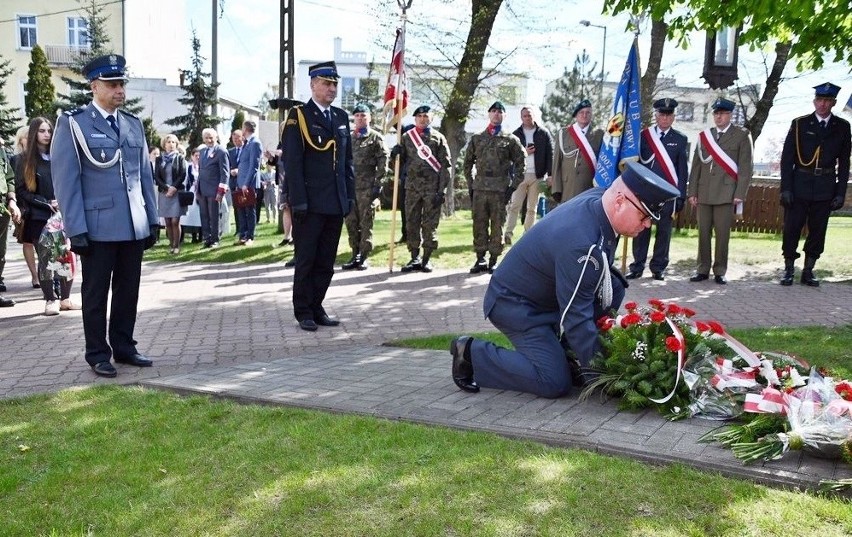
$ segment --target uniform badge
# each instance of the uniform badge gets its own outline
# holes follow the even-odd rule
[[[594,266],[594,270],[596,271],[600,270],[600,265],[598,259],[593,256],[587,255],[582,256],[577,260],[578,264],[583,264],[589,262]]]
[[[103,149],[102,148],[100,155],[101,158],[105,163],[106,159],[106,155]]]

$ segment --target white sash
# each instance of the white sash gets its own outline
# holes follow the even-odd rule
[[[711,129],[706,129],[699,134],[700,141],[702,146],[712,158],[734,181],[738,181],[738,166],[721,148],[718,144],[712,133]]]
[[[678,186],[678,180],[676,170],[667,151],[663,145],[658,133],[650,128],[644,128],[642,132],[643,139],[648,143],[654,156],[651,160],[656,159],[663,170],[666,180],[671,184],[677,188]]]
[[[406,133],[414,144],[417,150],[417,154],[422,160],[426,161],[435,172],[440,172],[442,167],[440,163],[433,154],[431,148],[425,143],[420,135],[417,131],[417,128],[412,128]]]
[[[585,159],[590,168],[594,170],[596,166],[596,156],[593,151],[585,134],[583,134],[582,130],[576,122],[567,128],[567,130]]]

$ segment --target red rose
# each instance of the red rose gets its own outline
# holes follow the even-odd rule
[[[852,401],[852,384],[848,381],[843,381],[838,383],[835,387],[835,391],[839,394],[841,398],[847,401]]]
[[[690,318],[697,314],[695,313],[697,312],[689,308],[685,307],[681,309],[683,313],[687,318]]]
[[[604,318],[602,323],[598,326],[601,331],[609,331],[615,324],[615,320],[611,318]]]
[[[630,301],[625,304],[625,309],[629,312],[631,312],[637,309],[638,305],[636,302]]]
[[[666,316],[663,312],[659,311],[652,311],[650,314],[650,318],[652,322],[657,323],[661,323],[665,321],[666,317]]]
[[[665,341],[666,348],[672,352],[677,352],[683,349],[683,345],[677,337],[673,336],[668,336]]]
[[[682,312],[682,309],[676,304],[673,303],[668,305],[667,310],[667,314],[670,315],[676,315]]]
[[[626,328],[632,325],[638,324],[642,319],[640,315],[636,313],[630,313],[621,318],[621,324],[622,328]]]
[[[657,299],[650,299],[648,302],[653,308],[659,310],[663,310],[665,307],[665,305],[661,300]]]
[[[701,321],[695,321],[695,326],[699,333],[701,333],[706,332],[710,330],[710,326],[706,323]]]
[[[711,331],[716,334],[724,334],[725,332],[724,328],[719,322],[715,321],[708,321],[708,325],[709,325]]]

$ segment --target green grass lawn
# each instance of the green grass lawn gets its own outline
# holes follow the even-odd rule
[[[0,535],[269,536],[520,536],[543,535],[612,536],[844,536],[852,533],[852,510],[848,499],[781,490],[676,466],[654,467],[630,460],[475,433],[362,417],[267,406],[245,405],[198,396],[185,397],[145,389],[113,386],[66,390],[55,394],[0,401]],[[852,329],[739,330],[734,333],[752,348],[783,348],[819,363],[835,357],[834,367],[849,374]],[[440,336],[416,346],[445,345],[450,336]]]

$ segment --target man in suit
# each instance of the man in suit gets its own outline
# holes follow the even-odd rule
[[[111,356],[116,362],[142,367],[150,366],[153,362],[137,351],[134,335],[143,251],[154,245],[158,221],[153,178],[143,126],[138,118],[120,109],[125,100],[125,59],[118,55],[96,57],[83,67],[83,73],[90,83],[93,100],[89,106],[64,113],[58,119],[51,149],[51,169],[55,192],[64,219],[65,231],[70,238],[71,250],[82,258],[82,307],[86,360],[98,376],[115,377],[117,373],[110,361]],[[107,305],[111,288],[112,292],[108,332],[107,327]]]
[[[682,209],[685,201],[688,175],[687,155],[688,141],[686,136],[671,127],[674,121],[674,111],[678,104],[675,99],[665,98],[654,102],[655,125],[642,130],[641,134],[640,153],[641,163],[680,190],[680,196],[667,204],[656,224],[655,240],[653,253],[649,266],[654,280],[664,280],[665,276],[664,272],[669,262],[669,251],[671,236],[673,215]],[[641,277],[644,270],[651,238],[651,229],[646,229],[633,239],[632,244],[633,260],[626,275],[627,280]]]
[[[316,331],[318,326],[337,326],[339,321],[328,316],[322,304],[334,272],[334,263],[345,215],[355,208],[354,169],[348,115],[343,109],[331,106],[337,94],[338,75],[335,62],[331,61],[309,66],[310,85],[312,97],[306,104],[293,107],[287,116],[282,137],[284,149],[285,175],[293,222],[293,236],[296,248],[293,293],[294,314],[302,330]]]
[[[263,154],[263,148],[261,143],[255,135],[256,123],[252,121],[245,121],[242,130],[245,141],[240,151],[238,165],[237,183],[235,192],[239,191],[255,193],[255,198],[259,180],[258,172]],[[256,206],[236,208],[236,213],[239,231],[239,245],[251,245],[253,241],[257,219]]]
[[[680,194],[676,188],[641,165],[631,161],[622,175],[607,189],[592,189],[559,206],[523,235],[510,250],[491,278],[483,303],[484,315],[513,343],[514,350],[500,347],[490,342],[462,335],[451,343],[453,381],[463,391],[476,392],[481,387],[522,391],[545,397],[560,397],[592,380],[587,369],[598,347],[596,320],[612,308],[618,309],[624,296],[624,286],[617,274],[609,268],[615,256],[619,234],[633,237],[650,226],[651,219],[659,219],[664,204]],[[571,360],[566,359],[566,346]]]
[[[784,144],[781,161],[781,202],[785,209],[784,215],[782,252],[785,263],[785,272],[779,284],[790,287],[793,282],[795,261],[800,255],[797,250],[803,226],[807,224],[808,234],[803,247],[805,261],[800,280],[802,284],[818,288],[819,282],[814,276],[813,271],[816,261],[824,250],[826,231],[830,212],[843,208],[850,168],[850,122],[831,114],[831,110],[835,103],[840,87],[828,82],[815,87],[814,112],[793,120]]]
[[[592,104],[588,99],[584,99],[575,106],[573,113],[575,120],[573,124],[563,128],[558,132],[554,151],[551,192],[554,200],[558,203],[564,203],[593,186],[597,156],[603,140],[603,132],[600,128],[592,130],[590,126],[592,118]]]
[[[711,269],[711,258],[715,283],[723,285],[727,283],[725,276],[727,269],[729,237],[735,211],[740,211],[749,187],[753,169],[751,137],[747,131],[730,123],[735,102],[719,97],[712,106],[715,127],[702,131],[699,136],[689,177],[688,194],[690,203],[697,211],[699,238],[697,269],[689,281],[696,282],[707,280]],[[710,248],[711,238],[715,233],[715,252],[712,258]]]
[[[200,210],[201,232],[204,248],[214,248],[219,246],[219,215],[221,202],[228,188],[229,168],[229,160],[227,151],[218,144],[218,134],[214,128],[205,128],[202,132],[202,139],[208,149],[202,151],[199,159],[198,182],[196,191]]]
[[[233,145],[228,151],[229,169],[229,181],[228,183],[229,189],[226,202],[228,207],[233,207],[233,193],[236,189],[236,185],[238,170],[238,164],[244,141],[242,130],[236,128],[231,134],[231,141]],[[239,219],[236,216],[236,211],[234,211],[235,217],[236,236],[240,236],[241,232]]]

